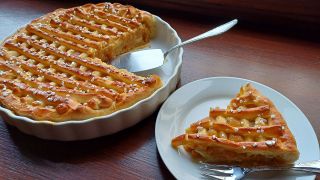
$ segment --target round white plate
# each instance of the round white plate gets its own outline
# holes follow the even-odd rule
[[[214,107],[218,106],[224,108],[228,105],[229,101],[237,94],[241,86],[247,83],[251,83],[263,94],[273,101],[276,106],[286,120],[288,125],[296,139],[300,153],[300,157],[297,162],[304,162],[319,159],[319,144],[315,133],[311,125],[306,117],[297,106],[284,96],[271,88],[259,83],[245,79],[229,77],[213,77],[194,81],[182,87],[172,94],[166,101],[161,108],[158,115],[156,123],[155,132],[156,141],[158,150],[164,162],[172,174],[178,179],[200,179],[201,177],[198,163],[192,160],[190,156],[184,151],[176,151],[171,145],[171,140],[178,135],[183,134],[185,130],[190,124],[208,116],[210,107]],[[274,174],[264,173],[262,177],[261,173],[258,178],[293,179],[313,179],[315,176],[306,176],[302,177],[290,176],[280,176],[281,173]]]
[[[16,127],[26,133],[45,139],[65,141],[90,139],[114,133],[132,126],[152,114],[176,87],[180,74],[183,49],[181,48],[174,51],[168,55],[168,61],[161,67],[147,72],[141,73],[141,75],[156,74],[160,76],[163,82],[163,86],[155,92],[149,97],[140,101],[133,105],[125,109],[120,110],[108,115],[99,117],[92,118],[85,120],[69,121],[55,123],[47,121],[36,121],[29,118],[16,115],[11,111],[5,108],[0,106],[0,116],[8,123]],[[157,33],[154,39],[152,39],[149,48],[159,48],[164,51],[181,42],[181,41],[175,30],[167,23],[160,18],[156,16]]]

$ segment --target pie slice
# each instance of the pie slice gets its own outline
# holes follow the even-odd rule
[[[37,120],[46,120],[56,122],[74,120],[81,120],[99,116],[104,116],[124,108],[129,107],[141,100],[150,96],[163,85],[159,75],[151,75],[147,77],[142,77],[106,63],[116,56],[120,54],[149,43],[155,32],[156,21],[153,15],[128,5],[105,3],[98,4],[88,4],[67,9],[59,9],[34,20],[5,40],[0,46],[0,104],[18,115],[25,116]]]
[[[241,87],[240,91],[235,98],[233,98],[226,109],[215,108],[210,110],[209,116],[199,121],[192,124],[186,131],[186,133],[177,137],[172,140],[172,146],[177,149],[180,145],[195,158],[203,161],[221,164],[227,164],[247,166],[283,164],[287,164],[292,163],[299,158],[299,154],[294,137],[290,131],[285,121],[280,113],[272,102],[258,91],[251,85],[251,84],[247,84]]]

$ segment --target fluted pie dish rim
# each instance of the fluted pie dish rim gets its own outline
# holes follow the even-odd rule
[[[7,108],[0,106],[1,117],[8,123],[15,126],[19,129],[28,134],[36,136],[45,139],[68,141],[73,140],[81,140],[99,137],[105,135],[112,134],[132,126],[151,114],[168,96],[175,88],[179,78],[182,61],[183,48],[181,48],[173,52],[169,57],[172,61],[157,69],[151,71],[143,75],[152,74],[158,74],[163,81],[163,85],[148,97],[141,100],[126,108],[119,110],[107,115],[94,117],[82,120],[71,120],[59,122],[55,122],[44,120],[39,121],[26,117],[17,115]],[[72,136],[56,136],[59,132],[58,127],[65,127],[67,126],[72,133],[72,128],[80,128],[76,125],[81,125],[83,129],[86,125],[92,125],[94,122],[101,121],[107,122],[112,120],[112,118],[121,116],[127,113],[132,113],[131,116],[141,116],[141,118],[136,119],[128,125],[119,125],[107,132],[92,133],[82,134],[78,136],[73,134]],[[155,38],[150,40],[151,48],[161,48],[164,50],[175,44],[182,42],[176,31],[166,22],[156,15],[153,15],[156,20],[157,29]],[[57,132],[49,134],[50,132],[46,133],[39,129],[38,125],[44,125],[50,128],[56,127]],[[150,107],[152,108],[146,112],[141,109],[142,105]],[[159,42],[158,36],[162,36],[163,40]],[[143,113],[142,115],[135,113]],[[133,117],[125,117],[129,119]],[[67,132],[67,129],[62,130]],[[157,28],[163,28],[160,30]],[[23,128],[22,126],[27,126]]]

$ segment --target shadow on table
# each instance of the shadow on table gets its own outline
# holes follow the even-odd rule
[[[148,139],[154,135],[154,128],[155,118],[149,117],[131,128],[130,128],[115,134],[102,137],[90,140],[66,142],[39,139],[39,138],[22,133],[16,128],[6,124],[10,136],[14,145],[16,145],[21,154],[32,161],[45,160],[56,162],[63,162],[75,164],[81,163],[98,161],[102,159],[109,161],[119,161],[126,158],[137,151],[147,143]]]
[[[166,180],[171,179],[175,179],[173,175],[170,173],[167,172],[171,172],[169,170],[164,163],[160,155],[158,150],[156,151],[157,153],[157,159],[158,165],[160,169],[162,176],[163,174]]]

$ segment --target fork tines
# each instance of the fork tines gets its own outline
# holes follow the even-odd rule
[[[234,171],[233,167],[232,166],[224,165],[209,164],[202,162],[199,163],[201,164],[200,169],[203,171],[202,174],[205,178],[222,179],[235,179],[235,177],[233,177]]]

